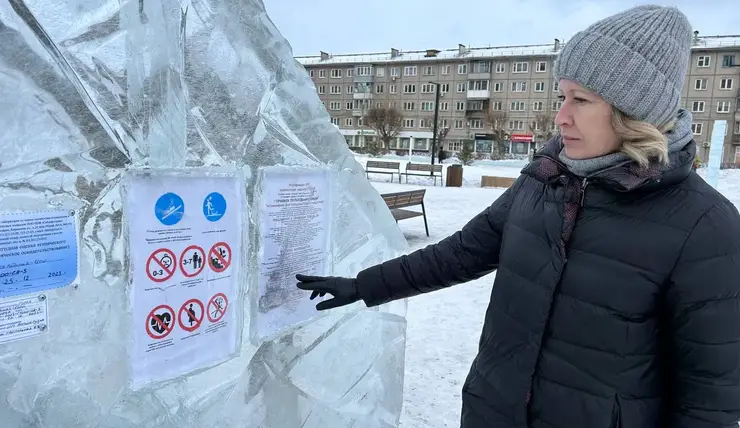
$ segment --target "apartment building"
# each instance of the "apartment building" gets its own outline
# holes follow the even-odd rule
[[[544,143],[549,133],[555,131],[554,119],[560,107],[558,84],[552,74],[553,63],[563,44],[556,38],[552,44],[538,45],[472,48],[461,45],[454,49],[401,52],[394,48],[388,53],[330,55],[322,51],[320,55],[296,58],[308,71],[331,118],[353,148],[362,147],[375,133],[362,120],[365,111],[375,105],[397,108],[403,114],[403,128],[391,145],[391,149],[424,152],[431,149],[433,117],[438,106],[438,126],[449,129],[443,145],[446,150],[459,151],[465,142],[472,142],[476,152],[487,154],[527,154],[530,149]],[[682,104],[694,114],[693,132],[699,147],[699,155],[706,160],[714,120],[727,120],[723,162],[740,164],[740,36],[700,36],[695,32],[691,63],[684,88]],[[504,141],[494,145],[496,129],[504,132]],[[436,88],[440,90],[439,105],[435,105]]]

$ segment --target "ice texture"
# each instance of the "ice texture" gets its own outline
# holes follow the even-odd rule
[[[135,392],[128,389],[129,265],[120,183],[126,168],[239,167],[245,172],[248,202],[253,200],[258,167],[276,165],[329,166],[342,186],[334,207],[333,267],[335,275],[353,275],[360,269],[407,251],[405,240],[327,114],[306,71],[293,60],[291,48],[271,22],[260,0],[0,0],[0,210],[4,212],[54,208],[73,209],[80,213],[81,285],[48,291],[49,329],[43,336],[0,345],[0,425],[4,428],[97,428],[392,427],[398,424],[401,409],[405,334],[405,301],[368,310],[361,304],[337,310],[277,339],[253,345],[245,330],[239,356],[223,364]],[[246,302],[244,330],[249,329],[248,315],[252,302]]]

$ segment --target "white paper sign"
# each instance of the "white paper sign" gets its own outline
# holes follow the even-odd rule
[[[47,301],[44,295],[35,296],[8,300],[0,300],[0,344],[36,336],[48,331],[48,318]]]
[[[209,177],[179,177],[155,175],[136,175],[131,177],[127,197],[127,212],[130,231],[130,249],[133,278],[131,297],[132,319],[132,349],[131,354],[132,388],[136,389],[152,382],[167,380],[225,361],[236,352],[239,331],[238,314],[234,308],[237,297],[242,245],[242,215],[244,208],[240,181],[235,178]]]
[[[325,275],[329,258],[332,202],[328,171],[305,171],[295,172],[268,168],[264,172],[260,212],[261,255],[256,324],[253,336],[259,338],[270,336],[317,316],[316,301],[309,300],[310,293],[297,289],[295,275],[299,273],[309,275]]]

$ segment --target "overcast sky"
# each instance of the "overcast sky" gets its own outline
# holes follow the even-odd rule
[[[393,47],[402,50],[413,50],[453,48],[459,43],[471,46],[532,44],[551,43],[554,38],[565,40],[594,21],[637,4],[653,3],[678,6],[688,16],[694,27],[703,35],[740,34],[740,0],[676,0],[668,2],[629,0],[380,0],[263,0],[270,17],[292,46],[295,55],[318,55],[321,50],[331,53],[384,52]]]

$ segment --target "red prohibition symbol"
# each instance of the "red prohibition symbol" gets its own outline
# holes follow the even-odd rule
[[[209,259],[209,266],[214,272],[219,273],[224,272],[230,265],[232,258],[232,252],[230,246],[225,242],[218,242],[210,248],[208,257]]]
[[[228,306],[228,300],[225,294],[221,293],[216,293],[210,300],[208,304],[208,311],[207,315],[210,322],[215,323],[221,320],[225,314]]]
[[[153,339],[158,340],[163,339],[169,335],[174,329],[175,317],[174,311],[169,305],[161,305],[154,308],[147,317],[146,322],[146,333]]]
[[[191,278],[196,276],[202,272],[205,266],[205,251],[200,247],[196,245],[192,245],[188,247],[181,253],[179,266],[181,271],[185,277]]]
[[[160,248],[152,253],[147,260],[146,265],[146,271],[147,275],[151,281],[159,283],[169,280],[174,275],[176,268],[176,260],[175,255],[171,250],[164,248]]]
[[[203,320],[205,313],[203,303],[197,299],[190,299],[181,306],[178,319],[179,326],[184,330],[188,332],[193,332],[199,328]]]

